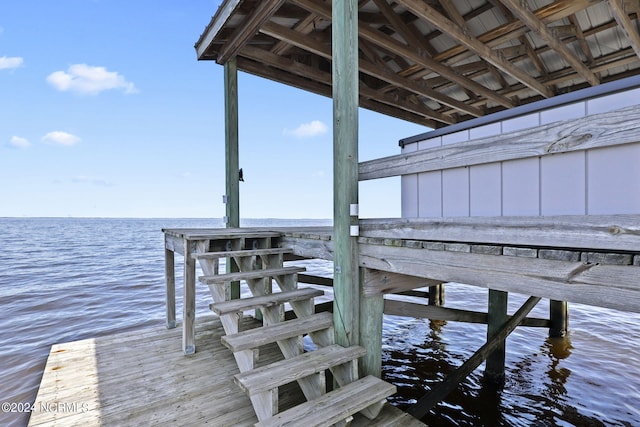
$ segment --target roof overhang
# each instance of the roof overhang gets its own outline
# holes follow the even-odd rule
[[[640,37],[638,30],[640,3],[636,0],[527,0],[364,0],[359,2],[359,94],[361,107],[433,128],[437,128],[627,77],[640,74]],[[331,2],[323,0],[225,0],[221,5],[195,46],[199,60],[213,60],[222,64],[235,57],[239,70],[326,96],[331,96]]]

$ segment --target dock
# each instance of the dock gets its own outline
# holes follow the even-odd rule
[[[196,323],[196,338],[199,344],[197,353],[186,358],[180,350],[181,328],[167,329],[162,325],[113,335],[57,344],[52,346],[28,426],[69,426],[73,425],[94,426],[184,425],[241,426],[252,426],[258,421],[249,398],[233,381],[233,376],[239,372],[232,353],[220,343],[224,332],[218,317],[213,314],[199,317]],[[351,426],[420,426],[425,425],[388,403],[374,422],[357,415]],[[291,406],[299,401],[301,395],[295,386],[281,391],[279,400],[282,406]],[[278,360],[283,357],[274,344],[260,349],[260,363]]]

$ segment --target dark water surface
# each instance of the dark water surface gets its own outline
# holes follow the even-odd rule
[[[0,307],[3,320],[0,330],[0,402],[20,403],[34,401],[51,345],[155,325],[164,326],[164,276],[163,227],[221,227],[217,220],[140,219],[28,219],[0,218]],[[507,375],[505,387],[499,390],[482,383],[482,365],[454,392],[423,419],[431,426],[640,426],[640,315],[570,304],[570,333],[567,339],[550,340],[545,329],[519,328],[507,340]],[[465,361],[485,342],[486,326],[451,322],[434,322],[385,315],[383,351],[383,376],[400,389],[392,402],[403,408],[419,399],[429,387]],[[446,290],[446,306],[475,310],[486,310],[487,291],[462,285],[448,284]],[[252,226],[327,225],[320,222],[254,220],[243,225]],[[21,426],[27,424],[28,416],[0,411],[0,426]],[[331,273],[331,264],[313,261],[304,264],[312,274],[326,275]],[[200,287],[197,297],[197,311],[207,312],[209,293]],[[548,303],[542,302],[530,316],[547,317]],[[526,298],[510,295],[510,312],[514,312]]]

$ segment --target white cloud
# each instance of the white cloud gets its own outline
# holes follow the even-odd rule
[[[11,57],[4,56],[0,57],[0,70],[5,69],[14,69],[19,67],[22,66],[24,61],[22,57]]]
[[[74,64],[69,67],[67,71],[57,71],[51,74],[47,78],[47,82],[60,91],[70,91],[82,94],[94,95],[107,90],[122,90],[124,93],[129,94],[138,92],[134,84],[126,80],[125,77],[116,72],[110,71],[103,67],[90,66],[85,64]]]
[[[93,185],[98,186],[100,186],[109,187],[114,185],[109,181],[102,178],[98,178],[89,176],[77,176],[73,178],[72,177],[72,182],[77,183],[84,184],[84,183]]]
[[[31,146],[31,143],[25,138],[16,136],[12,136],[9,142],[9,146],[16,148],[27,148]]]
[[[317,119],[308,123],[304,123],[300,125],[296,128],[292,130],[288,129],[284,129],[283,133],[286,135],[293,136],[299,138],[307,138],[317,136],[326,133],[328,129],[327,125]]]
[[[78,143],[82,140],[80,138],[72,134],[66,132],[60,131],[54,131],[47,133],[43,138],[42,136],[42,141],[54,144],[66,146],[70,146]]]

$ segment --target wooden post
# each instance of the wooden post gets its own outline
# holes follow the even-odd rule
[[[194,250],[193,243],[186,239],[184,241],[184,266],[183,289],[183,351],[185,355],[189,355],[195,353],[195,300],[196,262],[191,255]]]
[[[167,249],[167,244],[165,243],[165,267],[166,289],[166,310],[167,328],[171,329],[176,327],[176,305],[175,282],[175,255],[173,250]],[[165,241],[167,238],[165,233]]]
[[[238,112],[238,90],[237,67],[236,59],[232,57],[224,66],[225,117],[225,160],[226,182],[226,228],[239,228],[239,149]],[[230,295],[232,299],[236,299],[240,298],[240,285],[238,281],[231,284]],[[230,258],[226,258],[226,269],[227,273],[239,271]]]
[[[568,330],[568,305],[566,301],[562,301],[550,300],[550,323],[549,336],[553,338],[565,337]]]
[[[370,296],[366,296],[364,290],[369,279],[369,269],[362,268],[360,272],[361,283],[360,300],[360,345],[364,347],[367,351],[366,355],[362,358],[359,367],[360,376],[372,375],[379,378],[381,375],[382,339],[384,300],[382,294]]]
[[[491,341],[498,332],[508,320],[507,310],[508,300],[508,293],[506,292],[489,289],[488,317],[487,338],[487,342]],[[485,380],[498,385],[503,383],[505,375],[505,361],[506,351],[505,340],[503,340],[489,355],[486,362],[486,366],[484,374]]]
[[[359,337],[358,325],[359,321],[359,271],[357,237],[351,235],[351,226],[359,224],[357,216],[352,216],[350,206],[358,204],[358,9],[358,1],[354,0],[332,1],[332,66],[334,173],[334,318],[336,343],[345,346],[358,343]]]
[[[429,286],[429,297],[428,304],[435,306],[440,306],[444,305],[444,300],[445,296],[444,291],[444,284],[442,283],[437,285]]]

